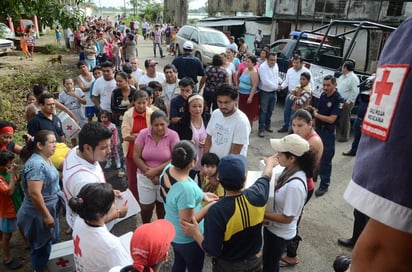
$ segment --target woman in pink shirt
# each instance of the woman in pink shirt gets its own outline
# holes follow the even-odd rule
[[[171,161],[172,149],[179,140],[178,134],[174,131],[168,128],[168,119],[166,115],[163,111],[158,110],[152,113],[150,120],[152,127],[141,130],[135,142],[134,153],[133,158],[137,166],[138,191],[141,210],[141,215],[143,223],[150,223],[155,205],[156,205],[156,212],[158,220],[164,218],[165,213],[163,205],[163,201],[160,195],[159,177],[162,172],[164,167]]]

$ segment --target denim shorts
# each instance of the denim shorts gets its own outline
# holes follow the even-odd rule
[[[15,218],[9,218],[11,219],[5,218],[0,218],[0,231],[6,233],[11,233],[16,231],[17,229],[17,219]]]

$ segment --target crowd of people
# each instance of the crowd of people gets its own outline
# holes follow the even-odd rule
[[[304,207],[313,194],[319,198],[328,191],[331,181],[332,162],[335,152],[336,128],[339,132],[338,141],[347,141],[350,128],[348,117],[359,92],[359,83],[354,77],[354,62],[344,62],[340,78],[329,75],[323,78],[323,91],[319,99],[312,99],[312,77],[299,55],[295,55],[284,80],[280,78],[275,53],[263,47],[259,60],[240,43],[239,47],[229,44],[225,53],[214,56],[212,65],[204,69],[199,60],[191,55],[194,46],[189,40],[183,47],[185,53],[163,68],[163,73],[156,70],[158,62],[152,58],[144,60],[145,71],[138,68],[137,43],[132,51],[126,49],[120,58],[98,58],[97,43],[108,44],[117,42],[126,33],[123,46],[136,40],[133,33],[137,29],[129,29],[120,21],[120,37],[110,25],[94,20],[94,24],[84,25],[85,45],[81,50],[85,57],[78,62],[79,77],[62,79],[64,88],[57,99],[38,84],[34,87],[26,108],[27,134],[25,147],[15,144],[12,138],[17,126],[7,121],[0,121],[0,226],[4,263],[10,269],[18,269],[22,264],[10,254],[11,235],[19,229],[30,250],[33,271],[46,271],[52,243],[57,242],[60,230],[58,215],[64,209],[73,237],[76,271],[159,271],[161,261],[166,259],[169,246],[174,249],[173,271],[202,271],[205,253],[212,257],[213,271],[279,271],[280,267],[298,264],[297,251],[300,239],[298,228]],[[283,126],[277,132],[290,132],[285,138],[269,140],[275,154],[264,159],[265,167],[260,178],[246,189],[248,147],[254,121],[258,120],[257,136],[263,137],[273,132],[271,120],[279,91],[286,88],[288,93],[285,101]],[[112,167],[112,158],[119,178],[126,176],[129,188],[140,205],[143,224],[134,231],[130,246],[131,256],[122,246],[118,238],[109,232],[106,224],[127,214],[128,204],[115,205],[121,192],[112,188],[106,181],[103,169]],[[355,169],[354,179],[345,196],[355,207],[355,215],[371,216],[369,225],[363,220],[362,227],[375,242],[393,249],[376,236],[387,224],[383,225],[373,209],[364,208],[360,199],[351,199],[348,193],[361,194],[363,186],[365,191],[378,189],[365,183],[369,178],[364,167]],[[80,126],[80,133],[69,140],[64,133],[62,122],[56,113],[56,107],[65,112]],[[363,267],[363,262],[373,263],[374,267],[383,264],[366,253],[354,260],[354,267]],[[273,168],[279,164],[283,169],[273,192],[269,192]],[[14,154],[19,154],[24,163],[21,177],[17,177]],[[354,246],[362,230],[358,227],[351,241],[339,240],[341,245]],[[389,223],[393,233],[410,241],[410,234],[399,233],[399,226]],[[367,140],[361,141],[359,148],[365,148],[375,141],[371,131]],[[408,261],[400,255],[389,260],[385,267],[396,267],[395,260]],[[360,238],[364,251],[377,245]],[[154,33],[154,53],[162,46]],[[389,137],[403,137],[395,126]],[[406,222],[401,224],[401,231],[411,231]],[[315,190],[315,181],[319,175],[321,185]],[[393,141],[379,143],[380,150]],[[270,194],[274,203],[267,206]],[[389,252],[386,247],[376,255]]]

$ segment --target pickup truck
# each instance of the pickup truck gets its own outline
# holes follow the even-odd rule
[[[278,62],[280,77],[284,78],[288,68],[292,67],[291,60],[294,54],[298,54],[302,56],[305,66],[311,70],[314,82],[313,91],[314,99],[319,98],[322,91],[322,82],[325,75],[332,75],[339,76],[341,67],[346,60],[351,60],[355,62],[355,72],[360,78],[361,82],[375,72],[380,53],[386,40],[395,28],[390,26],[366,21],[357,21],[335,20],[326,25],[320,27],[311,31],[293,32],[290,33],[290,39],[284,39],[276,41],[270,45],[270,51],[278,54]]]
[[[6,54],[11,51],[11,50],[15,48],[14,45],[13,41],[4,39],[0,39],[0,55]]]

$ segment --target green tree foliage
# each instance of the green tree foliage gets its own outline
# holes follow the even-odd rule
[[[83,0],[1,0],[0,17],[5,19],[8,16],[12,17],[14,21],[16,21],[24,17],[31,18],[36,14],[44,26],[52,27],[58,23],[64,28],[71,27],[75,27],[84,16],[82,10],[78,7],[86,1]]]
[[[163,5],[159,3],[153,3],[149,1],[141,1],[144,2],[150,2],[148,3],[140,9],[139,16],[142,18],[144,18],[149,21],[154,22],[160,23],[162,20],[163,9]]]

